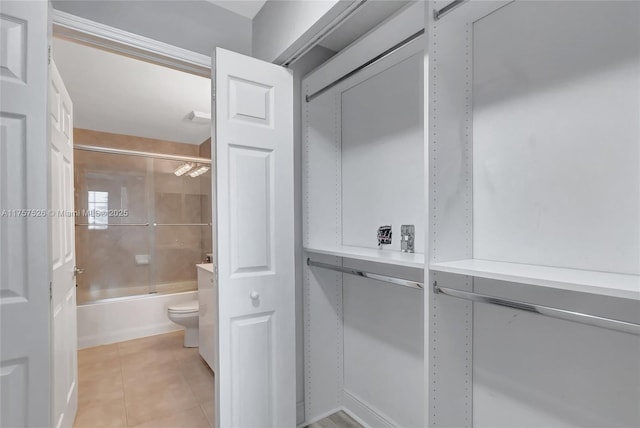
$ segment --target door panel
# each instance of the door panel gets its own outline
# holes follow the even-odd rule
[[[232,258],[232,265],[231,272],[232,276],[247,274],[259,275],[272,272],[272,244],[274,239],[271,220],[273,216],[272,204],[273,200],[272,179],[272,151],[248,147],[230,146],[229,150],[230,174],[229,178],[231,219],[231,233],[234,238],[230,243]]]
[[[215,110],[217,247],[219,335],[216,379],[217,425],[221,427],[294,427],[296,415],[295,390],[295,344],[293,194],[293,118],[292,77],[289,71],[281,67],[217,48],[214,61],[216,89]]]
[[[50,71],[49,101],[50,121],[50,169],[51,185],[50,189],[51,219],[51,254],[53,279],[52,283],[53,365],[53,422],[55,427],[72,427],[75,418],[77,407],[77,348],[75,263],[74,218],[71,214],[74,210],[73,165],[72,103],[55,64],[51,60]]]
[[[273,330],[272,313],[243,317],[232,320],[232,378],[241,380],[235,383],[238,387],[233,392],[232,401],[233,405],[232,414],[233,426],[244,427],[263,427],[276,426],[272,409],[276,391],[273,388],[273,351],[272,340]],[[265,421],[271,421],[266,426]],[[245,411],[248,407],[252,411]]]
[[[3,340],[0,349],[0,427],[51,426],[50,387],[50,340],[50,300],[49,296],[50,268],[48,237],[48,220],[46,216],[48,191],[47,108],[47,56],[48,2],[1,1],[0,6],[0,126],[0,243],[0,334]]]

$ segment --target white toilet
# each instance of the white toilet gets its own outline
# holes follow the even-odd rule
[[[183,303],[176,304],[168,307],[168,318],[174,323],[185,326],[184,347],[198,347],[198,342],[199,334],[198,330],[199,324],[199,303],[197,299]]]

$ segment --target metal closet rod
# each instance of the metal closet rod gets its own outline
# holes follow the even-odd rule
[[[313,261],[309,258],[307,258],[307,265],[336,271],[357,276],[376,280],[386,282],[411,288],[423,289],[425,285],[421,282],[412,281],[404,279],[359,270]]]
[[[74,145],[74,149],[78,150],[95,152],[113,154],[135,156],[179,161],[199,163],[200,164],[211,164],[211,159],[199,157],[177,155],[163,154],[159,153],[120,149],[106,147],[85,145]]]
[[[433,285],[433,290],[435,294],[442,294],[457,298],[478,302],[491,304],[526,311],[553,318],[585,324],[602,328],[619,331],[636,335],[640,335],[640,324],[633,323],[614,319],[577,312],[536,304],[532,304],[514,300],[500,298],[477,293],[464,291],[440,286],[435,281]]]
[[[344,81],[361,71],[369,67],[395,52],[396,51],[412,42],[424,34],[425,30],[421,29],[392,47],[344,75],[310,95],[305,95],[306,102],[309,102]]]
[[[434,10],[434,19],[437,20],[441,19],[444,16],[449,13],[453,10],[469,0],[455,0],[453,1],[442,8],[438,10]]]

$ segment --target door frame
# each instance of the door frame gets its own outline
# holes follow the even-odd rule
[[[211,57],[148,38],[54,9],[50,9],[49,16],[52,23],[53,31],[48,42],[51,56],[52,38],[56,37],[120,54],[136,59],[204,77],[211,78]],[[53,346],[53,340],[50,340],[51,353],[49,357],[49,401],[53,410]],[[50,425],[55,427],[54,415],[52,410],[50,414],[51,421]],[[48,232],[51,232],[51,225],[47,224]],[[50,175],[46,179],[49,186]],[[52,331],[47,332],[51,338]],[[210,134],[213,135],[213,127]],[[213,100],[213,91],[211,95]]]
[[[79,43],[125,55],[134,58],[209,78],[211,77],[211,57],[155,40],[80,17],[59,10],[51,9],[51,17],[53,28],[53,36],[74,41]]]

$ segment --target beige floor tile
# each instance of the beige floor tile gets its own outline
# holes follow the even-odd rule
[[[124,399],[124,391],[122,378],[119,371],[111,377],[99,377],[90,380],[80,379],[78,383],[78,398],[80,404],[88,401],[105,400]]]
[[[179,375],[175,375],[178,376],[168,381],[152,383],[143,388],[125,386],[125,399],[127,414],[127,419],[130,425],[140,424],[155,419],[168,416],[174,413],[192,408],[197,402],[193,393],[186,382]]]
[[[210,428],[210,425],[204,413],[200,407],[196,406],[187,410],[178,412],[169,416],[151,420],[145,423],[137,425],[130,425],[131,427],[142,428]]]
[[[167,348],[167,335],[164,334],[153,336],[117,343],[120,357],[123,357],[134,354],[139,354],[145,352],[156,353],[162,354],[168,352],[170,354],[171,350]]]
[[[156,370],[143,371],[137,377],[125,377],[124,386],[125,396],[126,400],[150,393],[153,393],[159,390],[170,388],[181,388],[190,389],[188,384],[178,370],[171,369],[166,371]]]
[[[145,364],[139,361],[134,361],[123,359],[122,362],[122,373],[125,389],[128,385],[153,382],[181,373],[179,366],[175,361],[171,360],[160,362],[148,362]]]
[[[184,329],[179,331],[173,332],[162,335],[165,342],[165,345],[173,349],[182,349],[184,344]],[[189,349],[194,349],[192,348],[186,348]]]
[[[147,350],[129,354],[121,357],[120,360],[124,378],[131,377],[141,372],[153,369],[154,370],[159,367],[167,367],[175,364],[175,360],[171,351],[164,351],[160,352],[155,350]]]
[[[122,428],[127,427],[127,423],[124,400],[122,398],[111,400],[90,400],[85,402],[79,406],[78,411],[74,425],[74,428],[88,428],[111,427],[117,427]]]
[[[116,358],[115,359],[90,363],[86,363],[78,366],[78,378],[79,382],[99,382],[105,379],[111,379],[115,377],[121,377],[120,359]]]
[[[79,407],[75,426],[79,428],[118,427],[134,426],[187,428],[212,427],[214,422],[214,394],[213,373],[199,356],[198,348],[183,348],[184,331],[177,332],[87,349],[79,351]]]
[[[109,344],[111,345],[106,345],[83,349],[78,351],[78,365],[83,366],[88,364],[92,364],[112,361],[118,359],[119,355],[117,344]]]
[[[215,386],[213,377],[204,377],[196,381],[189,382],[189,385],[198,403],[204,403],[213,402],[214,398],[214,390]]]
[[[186,348],[183,346],[181,341],[180,347],[175,349],[172,353],[175,360],[179,362],[191,358],[200,358],[199,348]]]
[[[178,366],[185,379],[190,382],[194,382],[199,380],[203,378],[213,378],[213,373],[207,364],[199,356],[184,359],[178,362]]]
[[[211,402],[203,403],[200,404],[201,407],[211,427],[214,427],[215,423],[215,404],[213,400]]]

